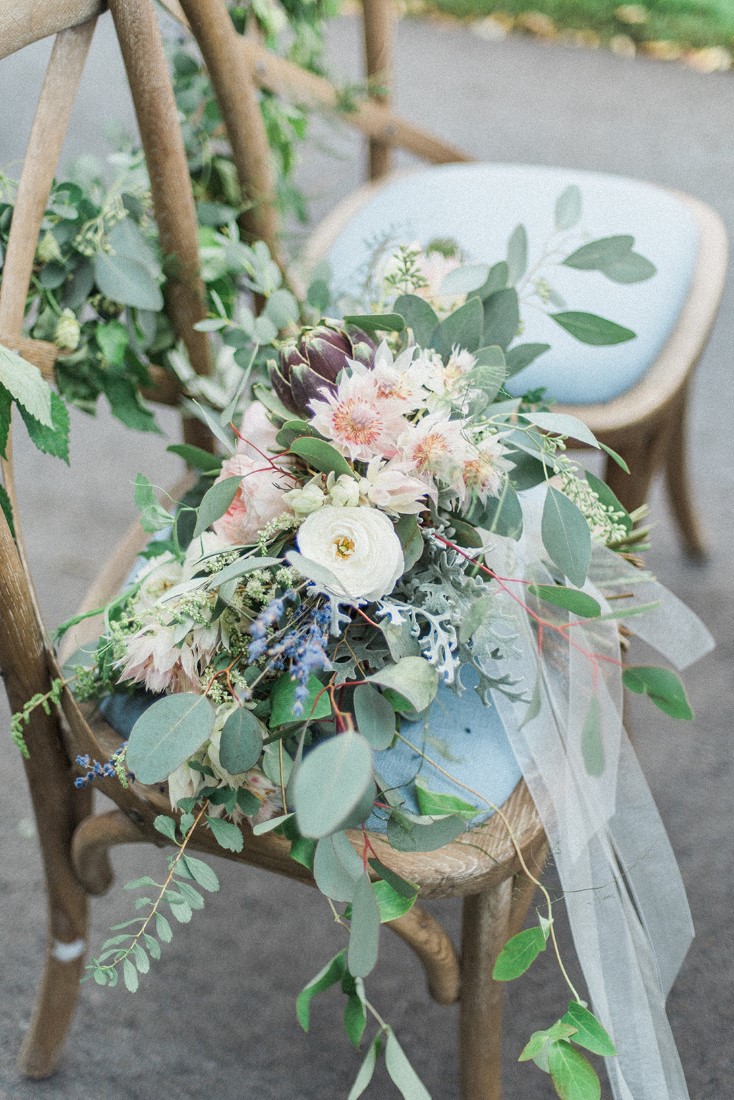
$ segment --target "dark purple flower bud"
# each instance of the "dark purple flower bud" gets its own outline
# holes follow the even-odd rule
[[[310,415],[309,402],[322,396],[322,390],[336,392],[338,376],[351,359],[371,367],[374,361],[375,345],[369,336],[355,327],[341,327],[336,324],[320,324],[313,328],[303,330],[299,339],[281,350],[279,362],[270,365],[271,383],[275,392],[284,405],[297,416],[306,417]]]

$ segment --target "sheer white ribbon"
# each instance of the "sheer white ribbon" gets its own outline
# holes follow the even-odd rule
[[[519,542],[494,537],[485,561],[501,577],[512,578],[498,596],[518,624],[517,657],[503,660],[501,671],[536,687],[534,700],[518,729],[518,705],[497,691],[493,697],[549,839],[563,889],[574,941],[594,1011],[612,1036],[620,1055],[606,1061],[615,1100],[688,1100],[689,1093],[665,1011],[665,1000],[692,940],[693,926],[678,866],[650,791],[623,726],[618,620],[576,619],[528,595],[527,582],[554,584],[553,575],[537,563],[545,556],[539,539],[541,495],[532,493],[524,503],[525,533]],[[656,602],[657,608],[628,620],[628,627],[680,669],[712,649],[713,639],[698,618],[663,587],[610,551],[596,546],[585,591],[600,602],[603,614],[636,604]],[[537,620],[520,608],[519,599],[564,632],[544,628],[540,662]],[[635,600],[607,599],[634,590]]]

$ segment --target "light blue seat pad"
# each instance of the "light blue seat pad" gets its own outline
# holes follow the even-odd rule
[[[496,708],[485,706],[471,686],[460,696],[442,685],[425,719],[415,722],[401,721],[401,733],[414,747],[397,739],[393,748],[375,753],[374,766],[384,785],[393,791],[408,812],[419,813],[414,784],[418,777],[431,791],[454,795],[478,807],[478,816],[471,822],[476,824],[491,814],[485,803],[448,779],[422,757],[420,752],[437,763],[462,783],[472,788],[494,805],[503,805],[522,776]],[[137,719],[158,698],[141,689],[133,694],[114,693],[101,702],[100,710],[107,721],[126,740]],[[374,811],[366,823],[373,831],[385,831],[386,815]],[[462,677],[466,685],[474,685],[473,673],[469,672]]]
[[[528,229],[530,268],[538,261],[554,228],[554,206],[563,189],[575,183],[581,190],[583,202],[582,228],[585,238],[572,230],[565,255],[588,240],[620,234],[634,235],[635,249],[653,262],[658,272],[648,281],[629,286],[612,283],[599,273],[545,264],[541,272],[567,303],[567,309],[596,313],[636,332],[636,339],[610,347],[593,347],[577,341],[536,308],[520,306],[524,329],[519,341],[551,344],[551,349],[512,379],[507,388],[516,395],[543,386],[549,397],[566,404],[591,404],[610,400],[634,386],[657,357],[672,330],[686,298],[694,272],[699,233],[690,210],[672,194],[652,184],[613,175],[540,166],[492,164],[443,165],[395,179],[379,189],[351,219],[325,257],[331,266],[336,293],[359,293],[372,249],[388,235],[397,244],[419,242],[423,247],[436,237],[456,239],[469,262],[496,262],[505,258],[508,238],[519,222]]]

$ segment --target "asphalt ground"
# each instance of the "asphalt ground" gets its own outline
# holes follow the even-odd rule
[[[222,1096],[238,1100],[345,1097],[361,1060],[341,1032],[341,998],[327,995],[314,1009],[311,1035],[302,1035],[294,1016],[294,995],[342,944],[319,895],[265,873],[216,861],[223,888],[189,926],[182,927],[136,995],[84,985],[75,1025],[58,1075],[43,1083],[22,1082],[15,1067],[16,1052],[31,1009],[44,944],[45,902],[32,818],[20,761],[7,735],[0,740],[3,797],[0,801],[0,1100],[149,1100],[160,1095],[188,1100]],[[453,25],[404,22],[397,37],[397,100],[400,110],[481,158],[607,170],[678,187],[711,203],[734,230],[733,170],[734,76],[704,76],[676,66],[512,38],[493,44]],[[733,886],[731,825],[734,807],[731,737],[734,489],[732,441],[732,285],[694,384],[691,435],[697,500],[711,540],[709,561],[693,565],[682,556],[659,489],[652,495],[656,545],[648,561],[661,580],[699,612],[716,636],[719,648],[686,676],[697,717],[693,725],[677,724],[647,707],[632,706],[632,728],[640,757],[678,855],[698,934],[668,1005],[693,1100],[723,1100],[734,1092],[734,937],[731,919]],[[164,484],[178,473],[171,455],[160,461],[161,440],[131,434],[104,415],[95,419],[73,416],[71,472],[19,442],[18,451],[25,528],[46,620],[53,625],[71,614],[101,563],[133,518],[132,481],[140,469]],[[392,1024],[435,1100],[457,1097],[455,1042],[457,1011],[430,1003],[418,964],[399,940],[383,933],[381,961],[370,983],[372,1000]],[[553,1094],[547,1077],[515,1060],[530,1031],[556,1020],[566,1000],[549,958],[509,989],[505,1026],[506,1100],[545,1100]],[[95,42],[64,155],[103,151],[105,124],[132,116],[107,18]],[[358,181],[364,157],[357,139],[318,123],[300,176],[320,215]],[[47,48],[42,44],[0,65],[0,165],[21,156]],[[141,846],[116,852],[117,884],[108,896],[92,903],[91,950],[100,946],[110,924],[131,915],[131,898],[119,888],[128,878],[160,870],[162,854]],[[356,23],[346,18],[330,34],[330,57],[347,82],[359,81]],[[458,906],[447,902],[436,907],[454,933],[459,929]],[[370,1096],[397,1095],[380,1070]],[[174,419],[165,414],[160,423],[173,432]],[[7,728],[7,707],[1,702],[1,725]]]

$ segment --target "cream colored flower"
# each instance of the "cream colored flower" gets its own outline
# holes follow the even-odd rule
[[[327,480],[327,486],[332,504],[337,507],[355,507],[359,505],[360,493],[359,482],[351,475],[343,474],[336,478],[332,472]]]
[[[284,494],[284,498],[292,509],[297,518],[304,518],[321,508],[326,502],[327,497],[320,486],[321,477],[317,476],[303,486],[290,490]]]
[[[388,516],[377,509],[368,507],[336,507],[327,505],[307,518],[298,531],[297,542],[301,555],[318,566],[327,568],[335,580],[333,587],[322,581],[316,582],[332,595],[354,599],[378,600],[390,593],[405,567],[401,543]]]

